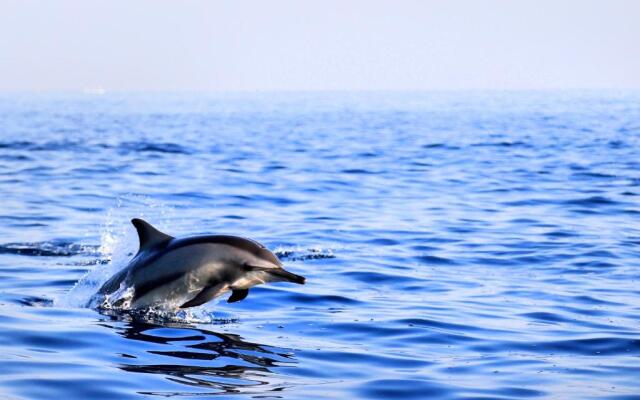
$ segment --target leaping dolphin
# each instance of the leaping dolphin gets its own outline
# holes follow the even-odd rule
[[[199,306],[228,291],[233,291],[228,300],[229,303],[240,301],[247,297],[250,288],[261,283],[285,281],[304,285],[305,278],[285,270],[278,258],[261,244],[252,240],[234,236],[212,235],[176,238],[161,232],[143,220],[135,218],[131,221],[138,233],[140,245],[137,253],[127,266],[110,278],[97,293],[104,296],[118,291],[121,287],[132,288],[134,293],[131,302],[131,308],[143,308],[153,306],[164,306],[184,308]]]

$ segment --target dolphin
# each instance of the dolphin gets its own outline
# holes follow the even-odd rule
[[[221,235],[211,235],[175,238],[160,231],[142,219],[135,218],[131,221],[136,229],[139,237],[139,250],[127,266],[115,274],[99,289],[98,294],[104,296],[112,294],[123,288],[133,288],[131,308],[145,308],[153,306],[164,306],[184,308],[199,306],[229,291],[233,292],[227,301],[231,303],[242,300],[247,297],[250,288],[256,285],[269,282],[288,282],[304,284],[305,278],[285,270],[277,257],[258,242],[241,237]]]

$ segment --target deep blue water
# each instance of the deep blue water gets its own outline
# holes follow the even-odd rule
[[[365,398],[498,399],[553,398],[640,400],[640,92],[456,92],[448,93],[371,93],[179,95],[1,95],[0,105],[0,399],[121,399],[220,395],[235,398]],[[103,280],[125,264],[138,242],[128,220],[141,216],[173,235],[221,233],[251,237],[277,252],[290,271],[307,276],[307,285],[269,284],[255,289],[240,303],[212,302],[189,314],[166,318],[150,315],[103,314],[82,306]]]

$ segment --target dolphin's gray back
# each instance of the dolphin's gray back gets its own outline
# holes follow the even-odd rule
[[[216,254],[216,250],[221,251],[233,249],[236,253],[245,252],[253,258],[264,261],[282,268],[282,264],[278,258],[261,244],[252,240],[236,236],[222,235],[207,235],[205,236],[196,236],[171,240],[152,248],[138,253],[134,260],[139,258],[132,267],[134,271],[143,269],[169,254],[186,248],[201,245],[205,245],[212,254]]]
[[[166,251],[170,251],[173,249],[199,243],[207,243],[227,245],[247,252],[260,259],[264,260],[281,267],[283,265],[278,258],[263,245],[255,241],[241,237],[225,235],[206,235],[204,236],[197,236],[178,239],[174,239],[170,241]]]

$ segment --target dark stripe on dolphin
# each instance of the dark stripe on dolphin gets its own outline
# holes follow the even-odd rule
[[[146,294],[155,289],[170,283],[184,276],[184,272],[178,272],[147,282],[142,285],[134,287],[135,291],[134,295],[132,300],[134,301],[142,297]]]

